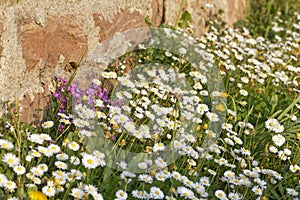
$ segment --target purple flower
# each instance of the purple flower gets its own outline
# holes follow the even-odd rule
[[[56,92],[52,95],[56,98],[61,98],[61,94]]]
[[[99,99],[103,100],[106,104],[110,104],[110,102],[108,94],[109,93],[107,89],[106,88],[102,89],[99,85],[94,84],[90,85],[88,89],[84,90],[81,89],[77,87],[77,85],[73,83],[68,86],[67,91],[65,91],[68,84],[68,80],[61,77],[56,77],[60,84],[57,90],[53,95],[54,99],[55,98],[61,103],[60,112],[65,113],[69,110],[66,108],[71,109],[73,108],[72,104],[68,103],[69,102],[75,100],[77,104],[78,103],[84,103],[82,102],[83,100],[83,96],[86,96],[86,102],[84,102],[91,106],[93,106],[94,100]]]
[[[59,131],[60,133],[63,132],[65,125],[64,124],[60,124],[59,127]]]
[[[116,136],[112,134],[110,134],[110,138],[113,140],[117,139],[116,138]]]

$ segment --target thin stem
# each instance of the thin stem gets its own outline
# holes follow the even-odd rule
[[[184,0],[181,0],[181,1],[178,13],[175,24],[174,25],[175,28],[177,28],[179,21],[179,20],[181,16],[183,6],[184,2]]]

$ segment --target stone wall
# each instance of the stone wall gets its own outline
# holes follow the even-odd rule
[[[41,115],[36,116],[36,109],[45,107],[49,102],[47,97],[50,93],[48,88],[50,80],[55,74],[62,73],[62,69],[65,64],[71,61],[78,61],[83,55],[87,55],[101,42],[119,32],[140,27],[147,27],[145,17],[149,18],[154,26],[158,26],[164,22],[174,24],[178,13],[181,0],[60,0],[50,0],[46,1],[32,0],[0,0],[0,87],[1,91],[0,100],[2,102],[9,100],[21,100],[22,110],[22,121],[29,121]],[[216,5],[212,12],[215,12],[219,7],[225,11],[224,19],[230,24],[242,16],[243,11],[246,6],[246,0],[185,0],[183,9],[188,11],[192,14],[195,33],[199,34],[204,32],[204,26],[205,18],[213,13],[205,13],[199,8],[206,3],[212,3]]]

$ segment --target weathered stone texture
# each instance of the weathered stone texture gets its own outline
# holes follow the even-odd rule
[[[84,34],[82,30],[82,24],[77,23],[76,21],[67,16],[63,17],[57,17],[49,16],[47,21],[47,25],[43,28],[32,21],[21,25],[21,31],[20,35],[22,47],[22,52],[26,63],[27,71],[34,67],[40,60],[44,60],[47,64],[53,66],[57,63],[58,59],[58,55],[63,55],[67,61],[75,60],[81,56],[84,52],[87,47],[87,38]]]
[[[220,9],[224,10],[223,18],[231,27],[235,21],[241,18],[243,14],[246,7],[246,0],[213,0],[209,1],[201,0],[192,0],[190,1],[184,1],[182,13],[186,10],[192,15],[193,22],[192,23],[195,34],[198,35],[203,33],[206,31],[205,26],[205,21],[209,18]],[[170,24],[175,24],[177,16],[179,11],[181,0],[165,0],[165,21]],[[202,9],[207,2],[215,6],[211,9],[205,9],[207,10]]]
[[[3,29],[3,25],[0,21],[0,41],[1,41]],[[2,46],[0,42],[0,57],[2,52],[3,47]]]
[[[109,38],[115,34],[117,32],[123,32],[127,30],[136,28],[147,27],[147,25],[145,22],[144,16],[143,16],[137,11],[130,13],[125,12],[121,12],[116,15],[109,21],[104,19],[98,14],[93,14],[95,22],[95,27],[100,27],[99,36],[99,40],[100,42],[105,40]]]
[[[227,10],[225,10],[227,14],[227,19],[226,19],[230,26],[231,25],[236,21],[236,20],[241,18],[243,15],[243,14],[249,3],[249,1],[243,0],[228,0],[227,6]]]
[[[101,42],[111,37],[116,33],[136,28],[147,27],[145,17],[149,18],[153,26],[158,26],[163,22],[174,24],[177,16],[179,7],[181,0],[72,0],[58,0],[40,1],[24,0],[20,1],[12,0],[7,0],[0,4],[0,101],[19,99],[22,100],[23,120],[32,122],[33,118],[42,116],[33,114],[37,109],[45,107],[48,101],[44,101],[46,96],[50,94],[47,85],[53,76],[61,73],[65,64],[71,61],[77,61],[83,56],[89,55]],[[230,24],[241,16],[246,0],[216,0],[212,2],[225,11],[225,18]],[[204,0],[186,0],[183,7],[184,10],[188,10],[193,16],[195,32],[198,34],[204,31],[203,27],[205,18],[212,13],[205,13],[200,9],[203,4]],[[211,12],[215,12],[218,8],[214,8]]]

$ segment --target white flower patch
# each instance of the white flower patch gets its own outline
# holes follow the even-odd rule
[[[280,134],[278,134],[273,136],[272,137],[272,141],[273,141],[275,145],[280,147],[281,146],[285,143],[286,140],[285,137]]]

